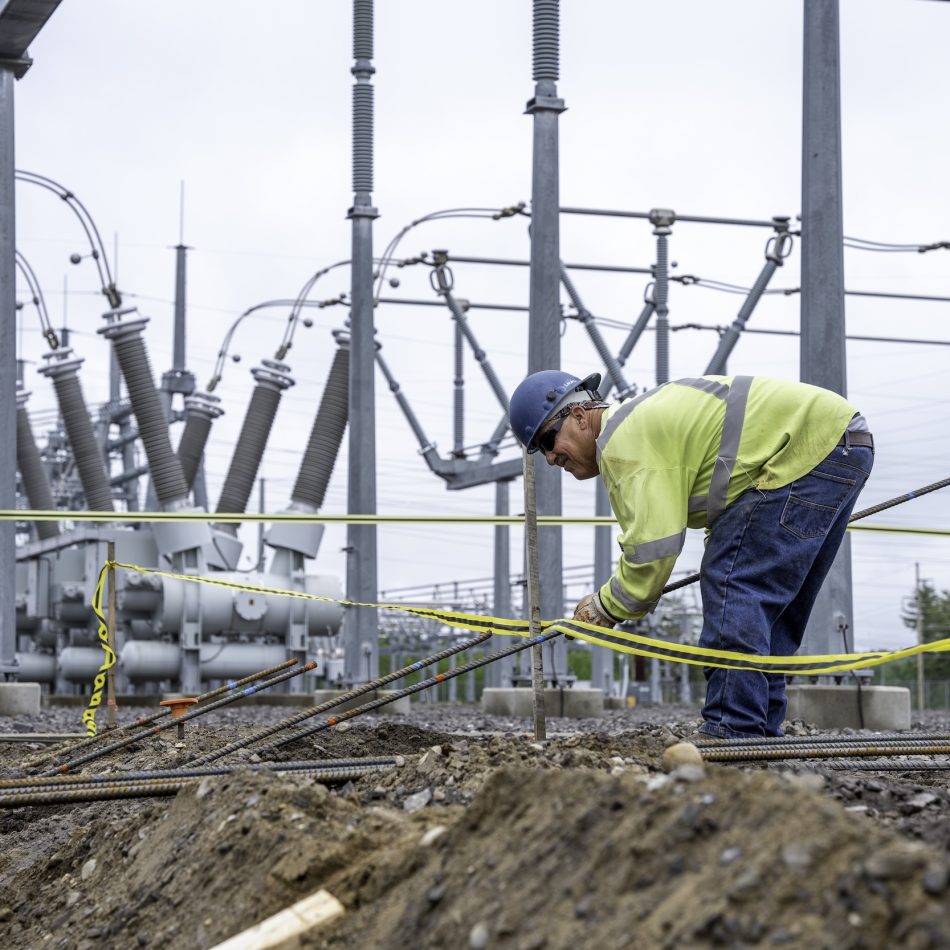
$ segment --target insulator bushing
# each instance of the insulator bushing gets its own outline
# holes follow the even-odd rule
[[[172,506],[187,500],[188,488],[179,460],[171,445],[167,421],[151,369],[142,333],[149,318],[139,317],[126,321],[120,321],[121,311],[108,314],[111,323],[97,331],[112,341],[115,354],[124,378],[145,451],[156,496],[163,507]]]
[[[29,417],[25,406],[29,393],[19,389],[17,393],[17,415],[16,446],[17,464],[24,490],[31,508],[37,510],[53,510],[55,506],[47,472],[35,441]],[[40,540],[56,537],[60,534],[59,522],[35,522],[37,534]]]
[[[371,193],[373,189],[373,151],[374,129],[374,87],[367,82],[357,82],[353,88],[353,141],[352,146],[353,192]]]
[[[549,80],[556,81],[559,77],[559,0],[534,0],[533,9],[533,81]]]
[[[321,508],[346,427],[348,414],[349,347],[341,342],[334,356],[326,382],[322,399],[313,423],[308,444],[298,474],[292,495],[292,501],[308,503],[315,511]]]
[[[37,370],[40,374],[49,377],[53,382],[60,411],[88,508],[94,511],[114,511],[112,493],[101,450],[96,439],[78,375],[84,360],[73,356],[71,350],[58,350],[46,354],[47,365]]]
[[[257,474],[266,444],[283,391],[295,384],[286,365],[270,360],[262,360],[262,366],[251,371],[257,383],[250,401],[216,510],[220,513],[245,511]]]
[[[373,0],[354,0],[353,15],[353,59],[372,59],[374,54],[374,5]]]
[[[213,420],[221,416],[224,411],[219,405],[220,399],[207,393],[197,393],[185,399],[185,425],[179,444],[177,453],[188,488],[192,487],[197,472],[201,462]]]

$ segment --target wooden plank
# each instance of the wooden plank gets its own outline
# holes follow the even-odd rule
[[[344,906],[327,890],[321,890],[215,946],[212,950],[290,950],[298,945],[297,937],[336,918],[344,913]]]

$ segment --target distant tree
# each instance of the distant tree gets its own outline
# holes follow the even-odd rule
[[[902,614],[902,619],[906,627],[916,630],[919,612],[923,614],[923,642],[932,642],[950,637],[950,591],[937,592],[931,583],[925,581],[920,584],[920,590],[907,600]],[[927,653],[925,657],[925,668],[927,677],[935,679],[950,679],[950,653]],[[910,662],[916,664],[916,658],[911,658]]]

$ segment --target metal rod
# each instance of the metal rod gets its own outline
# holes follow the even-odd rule
[[[524,480],[525,542],[527,563],[529,608],[528,615],[530,636],[536,637],[540,631],[541,608],[540,603],[540,583],[536,502],[535,460],[525,449],[523,453]],[[539,644],[531,648],[534,736],[536,741],[546,740],[545,708],[542,648]]]
[[[745,219],[703,216],[684,215],[677,213],[676,220],[697,223],[774,228],[774,222],[770,220]],[[637,212],[617,210],[568,207],[561,206],[560,214],[571,214],[629,218],[650,220],[652,212]]]
[[[200,780],[196,778],[187,778],[125,784],[121,783],[92,788],[67,789],[0,795],[0,808],[10,808],[36,805],[109,800],[174,795],[183,788]],[[343,783],[376,770],[373,768],[345,768],[325,771],[314,770],[322,783]]]
[[[234,741],[225,746],[190,761],[189,766],[204,765],[302,722],[312,717],[374,690],[434,663],[488,640],[492,634],[488,632],[454,646],[342,693],[328,701],[301,711],[251,735]]]
[[[652,269],[648,268],[607,265],[572,263],[563,263],[563,267],[569,270],[577,270],[610,273],[652,274]],[[447,259],[453,262],[509,266],[520,266],[525,267],[530,266],[530,261],[524,260],[463,256],[447,253]]]
[[[704,740],[700,740],[695,743],[699,748],[712,747],[721,748],[759,746],[763,745],[776,746],[839,744],[859,744],[900,741],[907,742],[935,741],[950,742],[950,732],[887,732],[872,734],[800,736],[766,737],[754,736]]]
[[[903,503],[950,485],[950,477],[915,490],[914,490],[853,514],[849,519],[849,524]],[[669,593],[700,580],[700,573],[695,573],[664,587],[662,594]]]
[[[552,631],[516,644],[497,652],[469,662],[446,673],[437,675],[406,688],[396,691],[390,696],[374,700],[355,708],[341,713],[305,730],[301,730],[276,742],[261,747],[255,751],[259,754],[272,751],[293,741],[327,729],[341,722],[358,716],[404,697],[423,690],[457,676],[462,675],[500,659],[554,639],[561,635],[560,631]]]
[[[297,664],[298,660],[294,658],[282,663],[250,675],[237,681],[233,681],[196,697],[196,703],[201,704],[231,691],[239,689],[256,681],[284,670]],[[148,717],[138,718],[134,721],[118,727],[116,731],[120,733],[150,725],[160,719],[171,715],[171,708],[166,708]],[[53,756],[53,761],[58,762],[64,756],[101,741],[107,733],[97,733],[97,735],[72,745],[66,750]],[[38,764],[49,756],[45,755],[40,759],[29,764]],[[71,737],[64,735],[64,740]]]
[[[264,690],[315,668],[317,663],[311,662],[302,667],[282,673],[256,686],[249,686],[242,690],[215,701],[194,709],[184,715],[154,726],[145,732],[127,737],[63,763],[56,769],[43,775],[53,775],[73,770],[77,766],[93,760],[118,749],[131,745],[148,736],[155,735],[173,726],[182,725],[186,722],[245,697]]]
[[[42,789],[71,788],[81,785],[106,784],[118,784],[127,782],[211,776],[235,773],[239,771],[307,771],[317,769],[333,769],[345,767],[363,767],[396,765],[396,757],[370,757],[284,762],[246,763],[196,768],[189,766],[181,768],[132,771],[118,775],[114,773],[104,774],[43,777],[33,777],[0,781],[0,794],[33,788]]]
[[[950,754],[950,743],[936,744],[929,744],[925,742],[909,742],[900,744],[879,744],[851,745],[844,743],[835,745],[799,746],[792,748],[763,747],[718,749],[714,747],[700,749],[704,761],[716,762],[769,760],[794,758],[857,757],[872,755],[889,756],[904,755],[910,753],[933,754]]]

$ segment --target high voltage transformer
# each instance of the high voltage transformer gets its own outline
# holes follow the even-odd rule
[[[116,494],[137,508],[137,478],[149,477],[149,505],[166,512],[202,511],[192,503],[212,422],[224,412],[215,396],[194,391],[194,378],[179,365],[156,386],[146,349],[145,330],[148,320],[132,308],[109,310],[99,334],[109,341],[129,396],[120,400],[116,384],[94,427],[84,399],[80,377],[83,360],[68,349],[52,349],[39,373],[53,383],[62,425],[44,456],[37,446],[27,408],[29,394],[20,383],[17,401],[17,460],[24,507],[55,509],[54,489],[90,511],[114,511]],[[44,683],[57,691],[70,691],[91,681],[103,661],[91,601],[110,540],[120,561],[249,585],[299,591],[339,600],[343,592],[338,577],[308,572],[308,562],[317,555],[324,527],[308,523],[275,523],[264,538],[272,553],[267,570],[236,571],[241,549],[236,524],[166,523],[128,527],[86,524],[65,531],[58,522],[36,522],[35,537],[17,548],[16,619],[20,680]],[[289,658],[311,658],[330,652],[317,646],[341,630],[342,605],[184,582],[173,578],[118,572],[118,684],[153,691],[167,686],[196,694],[203,682],[236,679]],[[315,514],[321,506],[347,422],[348,336],[336,333],[337,348],[287,510],[299,514]],[[219,514],[245,512],[282,394],[295,383],[286,364],[266,359],[251,371],[255,384],[216,510]],[[168,434],[172,394],[184,396],[184,431],[176,452]],[[140,438],[148,464],[135,467],[135,455],[126,449]],[[121,458],[123,473],[110,478],[109,456]],[[296,678],[290,689],[305,690],[304,678]]]

